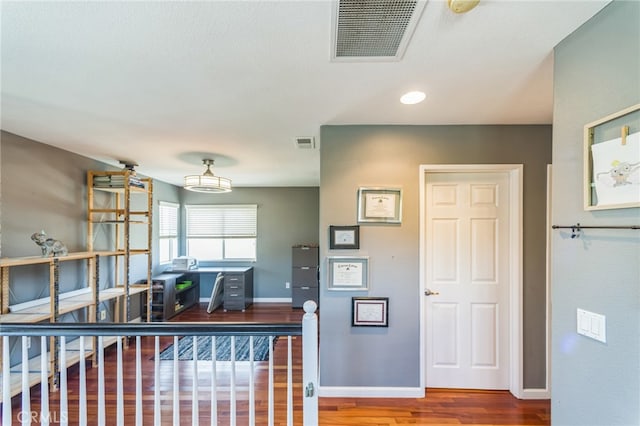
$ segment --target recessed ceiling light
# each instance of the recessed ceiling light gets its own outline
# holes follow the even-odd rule
[[[423,101],[426,97],[425,93],[420,91],[412,91],[405,94],[400,98],[400,102],[404,104],[410,105],[419,103]]]

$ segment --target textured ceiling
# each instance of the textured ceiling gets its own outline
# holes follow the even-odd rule
[[[402,59],[393,62],[331,61],[335,4],[329,1],[73,2],[48,2],[2,1],[1,129],[112,164],[123,158],[137,162],[139,172],[179,186],[184,175],[203,172],[202,157],[216,158],[214,173],[230,178],[239,186],[303,186],[319,184],[319,128],[325,124],[529,124],[552,123],[552,48],[609,2],[593,0],[553,1],[483,1],[466,15],[456,15],[447,9],[445,1],[428,1]],[[409,89],[426,91],[428,100],[412,107],[399,104],[398,97]],[[295,137],[315,136],[317,149],[296,149]]]

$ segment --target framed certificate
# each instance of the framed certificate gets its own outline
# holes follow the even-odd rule
[[[329,229],[330,234],[329,237],[329,249],[359,249],[359,226],[355,225],[356,226],[330,226]]]
[[[364,291],[368,290],[368,257],[357,257],[336,256],[327,258],[328,286],[328,290],[345,291]]]
[[[358,188],[358,223],[369,223],[373,222],[399,224],[402,218],[402,190],[398,188]]]
[[[352,297],[352,326],[386,327],[388,327],[388,305],[389,299],[386,297]]]

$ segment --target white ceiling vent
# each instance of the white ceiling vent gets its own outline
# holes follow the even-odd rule
[[[315,148],[315,138],[313,137],[296,137],[295,140],[295,144],[297,148],[302,149],[311,149]]]
[[[340,0],[334,4],[335,10],[333,24],[333,44],[332,59],[338,61],[396,61],[401,59],[413,33],[427,1],[395,0]]]

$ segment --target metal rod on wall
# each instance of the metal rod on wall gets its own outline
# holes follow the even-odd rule
[[[580,231],[584,229],[625,229],[636,230],[640,229],[640,225],[625,225],[617,226],[613,225],[607,226],[609,225],[595,226],[583,226],[578,223],[574,225],[552,225],[552,229],[571,229],[572,233],[571,238],[575,238],[579,237]]]

